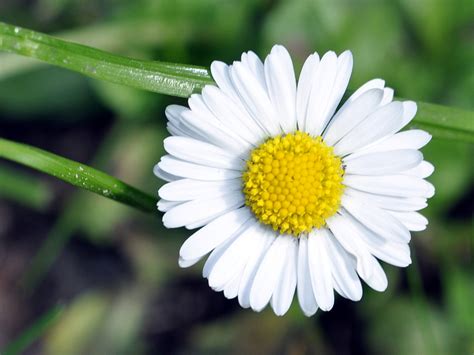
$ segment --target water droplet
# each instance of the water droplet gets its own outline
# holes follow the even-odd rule
[[[84,171],[84,168],[81,166],[79,166],[78,169],[80,171]]]
[[[19,34],[21,30],[19,27],[15,27],[14,29],[14,33],[17,34]]]
[[[103,194],[107,196],[108,194],[109,196],[109,190],[107,189],[105,189],[101,192],[103,192]]]

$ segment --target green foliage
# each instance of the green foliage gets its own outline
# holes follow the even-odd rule
[[[18,355],[22,353],[30,345],[35,341],[41,337],[58,319],[64,310],[64,306],[57,306],[47,312],[43,315],[37,320],[27,329],[20,334],[19,337],[9,344],[2,352],[2,354],[7,355]]]
[[[5,126],[33,127],[39,138],[49,126],[61,127],[54,149],[60,152],[65,139],[61,129],[73,130],[83,124],[92,132],[94,119],[103,130],[119,123],[123,132],[116,135],[115,128],[93,142],[97,149],[87,163],[147,191],[156,191],[158,184],[150,169],[163,152],[159,144],[166,133],[164,107],[177,99],[151,94],[140,89],[175,95],[176,87],[149,86],[144,76],[148,69],[138,70],[134,64],[151,64],[150,58],[207,66],[214,58],[230,62],[249,48],[264,56],[273,43],[282,43],[290,49],[298,69],[311,51],[352,49],[355,60],[351,89],[374,77],[382,77],[401,97],[472,109],[474,84],[472,45],[469,35],[473,2],[468,0],[372,1],[325,0],[235,1],[203,0],[153,1],[36,0],[29,5],[12,2],[2,7],[2,19],[46,32],[65,40],[144,60],[128,62],[127,58],[99,52],[87,58],[82,51],[72,70],[81,72],[87,64],[105,66],[93,77],[104,81],[92,81],[65,70],[45,66],[53,55],[75,56],[73,48],[41,34],[40,40],[27,30],[0,32],[0,42],[14,52],[41,53],[42,61],[7,53],[0,54],[0,120],[9,120]],[[113,249],[133,271],[110,288],[102,282],[82,286],[90,271],[90,262],[100,262],[100,270],[110,267],[106,259],[89,254],[80,263],[80,278],[68,302],[68,308],[57,320],[55,327],[39,338],[45,353],[139,353],[171,352],[148,342],[162,333],[181,340],[171,349],[191,353],[220,353],[232,350],[257,353],[280,352],[336,353],[349,339],[348,350],[368,353],[407,354],[436,352],[458,354],[474,352],[472,312],[472,227],[469,217],[458,216],[464,211],[472,183],[472,112],[418,102],[419,111],[413,126],[429,130],[435,137],[422,154],[437,167],[430,180],[436,187],[436,194],[423,214],[430,218],[428,230],[413,234],[412,247],[418,258],[419,271],[412,266],[404,270],[384,265],[389,279],[389,289],[382,294],[365,287],[362,302],[353,303],[337,298],[334,311],[307,319],[294,304],[288,315],[279,319],[267,310],[258,314],[241,310],[231,301],[224,315],[203,312],[206,318],[191,319],[181,302],[171,302],[157,314],[154,307],[164,305],[155,299],[173,291],[182,296],[180,285],[192,280],[193,290],[186,293],[198,302],[204,302],[193,289],[206,284],[200,277],[200,266],[178,271],[177,252],[188,230],[165,230],[159,220],[81,189],[66,195],[51,178],[45,186],[27,172],[1,168],[0,174],[0,214],[11,207],[2,196],[35,207],[46,202],[34,195],[46,188],[49,201],[41,229],[27,238],[34,248],[20,278],[29,291],[34,291],[50,269],[53,280],[62,287],[78,279],[60,268],[65,261],[57,256],[76,256],[76,243],[87,244],[93,251]],[[118,67],[123,75],[138,73],[132,87],[110,83],[111,71]],[[9,257],[1,261],[22,260],[2,235],[2,249]],[[35,295],[21,304],[25,309],[53,302]],[[196,90],[210,80],[207,76],[197,78]],[[25,292],[1,284],[15,296]],[[167,76],[162,63],[158,63],[158,75]],[[179,74],[172,73],[174,84],[185,78]],[[187,86],[180,96],[186,97],[192,90]],[[100,122],[105,107],[110,117]],[[9,220],[0,222],[0,233]],[[149,211],[156,209],[150,200]]]
[[[0,157],[11,160],[38,170],[51,175],[78,187],[82,188],[147,212],[155,211],[155,198],[144,193],[134,188],[115,178],[88,166],[27,145],[14,142],[0,138]]]
[[[185,97],[200,89],[206,84],[212,83],[207,70],[196,66],[186,66],[172,63],[150,62],[126,58],[89,47],[57,39],[50,36],[0,22],[0,49],[39,59],[51,64],[79,72],[90,77],[109,81],[115,83],[166,94]]]

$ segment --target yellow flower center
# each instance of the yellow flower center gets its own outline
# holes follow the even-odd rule
[[[344,172],[340,158],[333,154],[333,148],[326,145],[320,136],[315,138],[303,132],[298,131],[282,136],[277,136],[266,141],[252,151],[243,176],[243,190],[245,195],[246,203],[261,222],[271,226],[278,231],[296,236],[324,225],[326,219],[335,214],[339,207],[344,186],[342,182]]]

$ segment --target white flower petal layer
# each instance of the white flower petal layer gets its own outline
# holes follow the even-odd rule
[[[218,181],[209,181],[186,179],[179,179],[179,180],[168,183],[162,186],[159,190],[159,198],[176,201],[185,201],[196,200],[196,199],[217,197],[233,191],[237,191],[241,190],[241,179],[234,179]]]
[[[180,250],[180,257],[186,260],[191,260],[202,257],[231,237],[235,233],[250,219],[251,215],[250,211],[246,208],[240,208],[227,213],[217,218],[213,221],[193,234],[185,241]]]
[[[295,294],[303,314],[313,316],[319,308],[328,312],[335,304],[335,292],[343,297],[356,301],[362,298],[362,280],[375,290],[384,292],[389,282],[378,260],[400,267],[406,267],[411,263],[409,243],[412,231],[424,231],[429,221],[417,211],[424,209],[435,190],[432,184],[424,180],[434,172],[433,165],[425,161],[420,151],[432,138],[427,132],[416,129],[398,132],[412,120],[417,110],[416,102],[393,102],[394,92],[382,79],[374,79],[361,86],[344,103],[340,103],[351,76],[353,60],[350,50],[338,55],[333,52],[311,54],[305,62],[297,81],[290,55],[283,46],[275,45],[263,62],[253,51],[243,53],[240,59],[229,65],[215,60],[211,65],[211,73],[217,85],[206,85],[200,94],[191,95],[187,106],[171,105],[164,111],[168,119],[167,128],[172,136],[164,140],[164,147],[167,153],[154,168],[155,175],[168,182],[159,189],[158,209],[164,213],[163,222],[166,227],[200,228],[185,241],[180,249],[178,263],[183,268],[192,266],[208,255],[202,273],[213,290],[221,292],[229,299],[236,298],[242,307],[260,311],[269,305],[277,316],[287,314]],[[267,140],[297,130],[320,137],[341,160],[344,171],[341,204],[337,212],[326,220],[325,226],[297,236],[283,235],[262,223],[245,203],[242,176],[247,167],[247,160],[254,149]]]
[[[269,302],[278,284],[279,279],[285,263],[287,253],[291,250],[292,236],[279,236],[272,244],[263,259],[257,270],[250,292],[250,306],[256,311],[261,311]]]
[[[164,147],[167,152],[178,159],[201,165],[217,168],[227,169],[240,171],[245,167],[245,162],[237,156],[230,154],[221,148],[215,146],[195,139],[184,137],[169,137],[164,140]]]
[[[210,167],[187,162],[175,158],[169,155],[162,157],[158,165],[159,168],[166,173],[184,178],[188,178],[197,180],[214,181],[226,180],[238,178],[241,176],[241,172],[237,170],[233,170],[227,169]]]
[[[184,226],[188,224],[196,222],[209,217],[216,217],[226,212],[239,207],[243,205],[245,199],[240,191],[209,199],[204,198],[187,202],[174,207],[167,211],[163,217],[163,223],[168,228],[175,228]]]
[[[366,146],[394,133],[401,128],[403,120],[403,105],[399,102],[393,102],[381,107],[371,114],[338,142],[335,146],[334,153],[340,156],[344,156]]]
[[[383,175],[395,173],[407,170],[415,167],[423,161],[423,156],[418,150],[405,149],[403,150],[396,150],[384,152],[377,152],[365,154],[348,161],[344,160],[345,170],[346,175],[347,174],[378,175]]]
[[[276,115],[282,129],[286,134],[296,130],[296,82],[295,75],[291,58],[287,50],[282,46],[274,46],[265,61],[264,67],[266,84],[271,103],[276,109]]]
[[[303,311],[305,315],[310,316],[316,313],[318,306],[314,295],[311,278],[308,260],[308,238],[306,235],[302,235],[299,240],[297,272],[297,294],[300,306]]]
[[[295,292],[297,280],[297,264],[298,246],[298,242],[295,238],[291,238],[289,243],[285,262],[281,275],[272,297],[271,302],[272,307],[276,315],[281,316],[287,312],[291,305]]]
[[[308,243],[308,260],[313,290],[317,303],[322,310],[329,311],[332,307],[334,303],[333,281],[331,271],[331,265],[327,251],[328,249],[327,243],[328,233],[324,229],[312,232],[309,236]]]

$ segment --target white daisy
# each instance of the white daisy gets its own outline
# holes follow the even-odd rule
[[[384,86],[384,80],[371,80],[354,92],[337,111],[338,106],[348,84],[352,69],[352,53],[347,51],[338,56],[333,52],[327,52],[320,58],[316,52],[307,58],[297,83],[291,58],[284,47],[276,45],[263,63],[253,52],[242,53],[241,60],[229,65],[216,61],[211,64],[211,73],[218,86],[207,86],[188,100],[189,108],[172,104],[167,109],[168,129],[172,136],[165,139],[164,146],[168,152],[154,168],[155,175],[169,182],[159,190],[159,210],[164,212],[163,223],[168,228],[185,227],[189,229],[201,228],[189,237],[180,249],[179,265],[188,268],[210,253],[204,266],[203,274],[212,289],[223,292],[228,299],[237,297],[241,306],[260,311],[269,303],[277,315],[284,315],[291,305],[295,291],[302,310],[308,317],[320,309],[327,311],[334,306],[334,292],[352,300],[360,300],[363,292],[359,277],[378,292],[387,288],[387,278],[377,259],[403,268],[411,263],[409,245],[411,231],[425,230],[428,220],[416,211],[425,208],[427,199],[434,195],[434,187],[425,180],[434,170],[419,151],[432,137],[421,129],[396,133],[415,117],[417,107],[413,101],[393,101],[393,90]]]

